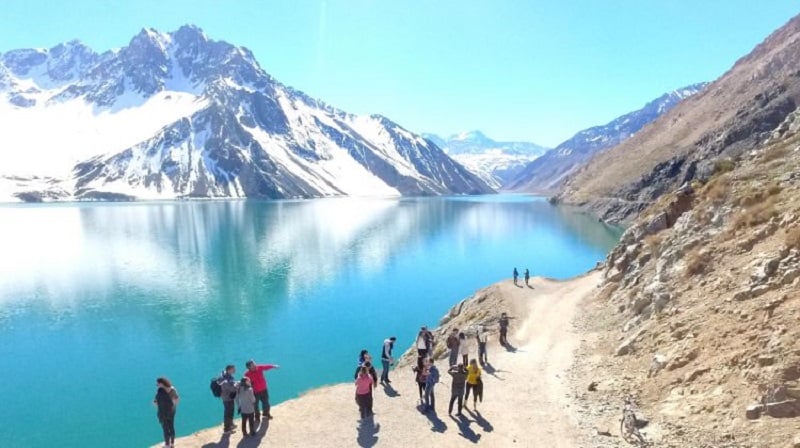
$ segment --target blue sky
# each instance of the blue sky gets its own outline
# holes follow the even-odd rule
[[[414,131],[447,134],[478,128],[497,140],[526,140],[554,146],[581,129],[606,122],[619,115],[638,108],[663,92],[699,81],[713,80],[773,31],[800,11],[798,0],[550,0],[264,0],[142,0],[123,2],[86,0],[63,2],[29,0],[4,2],[0,19],[0,52],[15,48],[48,47],[76,37],[98,51],[123,46],[144,26],[169,32],[188,22],[202,27],[211,38],[250,47],[266,71],[281,81],[353,113],[382,113]]]

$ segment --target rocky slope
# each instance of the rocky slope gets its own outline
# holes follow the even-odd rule
[[[75,40],[49,49],[12,50],[0,55],[0,120],[12,124],[0,133],[4,143],[0,156],[0,193],[22,200],[218,197],[299,198],[347,195],[426,195],[490,193],[492,189],[428,141],[380,115],[356,116],[336,109],[276,81],[262,69],[248,49],[210,39],[196,27],[185,26],[170,34],[144,29],[125,47],[99,54]]]
[[[444,150],[448,155],[473,172],[493,188],[499,188],[510,180],[517,176],[526,165],[546,152],[548,149],[531,142],[498,142],[476,130],[452,135],[446,139],[433,134],[423,134],[424,137]]]
[[[636,394],[644,415],[650,419],[647,438],[664,447],[788,447],[800,432],[800,222],[800,111],[791,113],[765,143],[755,145],[735,159],[719,160],[705,182],[696,181],[661,197],[636,220],[606,260],[603,288],[582,321],[589,341],[583,349],[582,376],[599,382],[596,392],[583,392],[585,417],[595,421],[598,428],[614,428],[616,434],[622,396]]]
[[[625,142],[599,155],[568,181],[563,191],[556,199],[561,202],[582,205],[604,219],[612,221],[628,221],[663,194],[693,180],[707,181],[714,172],[716,164],[725,159],[740,157],[766,141],[796,109],[800,95],[800,15],[771,35],[748,55],[740,59],[730,70],[699,93],[687,99]]]
[[[653,100],[640,109],[621,116],[604,125],[592,127],[581,131],[530,163],[516,175],[503,184],[503,189],[549,194],[559,191],[566,179],[590,161],[594,155],[613,147],[629,138],[645,126],[673,108],[681,101],[701,91],[708,83],[698,83],[667,93]]]

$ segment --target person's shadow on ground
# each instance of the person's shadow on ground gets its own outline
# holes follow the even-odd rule
[[[359,447],[368,448],[375,446],[378,442],[378,438],[377,434],[380,430],[380,424],[374,422],[374,415],[361,420],[358,430],[357,442]]]
[[[482,414],[477,410],[473,411],[467,408],[467,412],[474,418],[476,423],[486,432],[492,432],[494,428],[492,424],[482,416]]]
[[[481,435],[474,432],[470,427],[470,420],[464,415],[458,417],[450,416],[450,417],[457,425],[459,429],[459,435],[463,437],[469,441],[473,443],[478,443],[481,437]]]
[[[393,398],[401,396],[391,385],[387,383],[383,383],[383,390],[386,396]]]
[[[258,430],[253,436],[243,437],[237,445],[237,448],[251,448],[260,447],[262,440],[266,435],[268,431],[270,422],[268,418],[263,418]]]
[[[531,285],[525,285],[530,289],[536,289]]]
[[[509,373],[508,371],[496,369],[492,364],[488,363],[484,363],[482,366],[484,372],[498,379],[499,380],[504,381],[505,379],[497,375],[497,373],[502,373],[504,372]]]
[[[505,342],[507,343],[502,344],[503,346],[508,352],[515,353],[517,352],[517,348],[510,344],[511,343]]]
[[[444,421],[439,418],[434,408],[432,410],[425,412],[426,416],[431,423],[431,431],[441,433],[445,432],[447,430],[447,426]]]
[[[231,433],[223,433],[219,441],[205,444],[200,448],[228,448],[230,445],[230,439]]]

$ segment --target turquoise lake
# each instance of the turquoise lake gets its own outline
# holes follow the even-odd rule
[[[4,405],[0,407],[0,445],[7,447],[140,447],[161,442],[161,432],[152,403],[156,376],[169,376],[182,396],[175,423],[179,437],[222,422],[222,405],[210,393],[208,382],[228,363],[236,364],[239,376],[247,359],[282,365],[267,374],[273,405],[317,386],[351,380],[358,352],[362,347],[377,353],[385,336],[397,335],[396,355],[407,349],[421,324],[436,326],[440,317],[456,302],[483,287],[510,276],[513,266],[533,274],[565,279],[592,268],[615,245],[621,232],[592,218],[550,205],[541,198],[517,195],[405,199],[330,199],[268,202],[248,201],[19,205],[0,205],[0,383],[4,384]],[[357,418],[354,403],[341,404]]]

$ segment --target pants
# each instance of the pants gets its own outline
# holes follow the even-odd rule
[[[458,348],[454,348],[450,350],[449,357],[449,365],[452,366],[456,365],[458,356]]]
[[[390,364],[389,360],[383,359],[381,360],[383,369],[381,374],[381,378],[380,380],[382,383],[387,382],[389,382],[389,370]]]
[[[424,349],[418,348],[418,356],[423,359],[427,358],[428,350],[427,348]]]
[[[504,345],[506,345],[508,344],[507,337],[507,328],[501,328],[500,331],[500,343]]]
[[[254,394],[256,399],[255,408],[255,415],[257,420],[259,420],[259,402],[263,412],[263,416],[268,418],[270,415],[270,409],[268,389],[263,390],[265,391],[257,392]]]
[[[435,409],[435,401],[434,390],[435,384],[430,385],[426,385],[424,392],[424,400],[425,406],[429,409]]]
[[[358,406],[361,418],[363,419],[372,416],[373,414],[372,408],[373,404],[373,398],[371,393],[361,395],[357,394],[355,396],[355,400]]]
[[[488,358],[486,348],[486,342],[479,342],[478,347],[478,356],[479,362],[486,363],[488,363]]]
[[[241,425],[243,436],[248,434],[247,430],[248,422],[250,427],[250,435],[254,435],[256,432],[256,423],[255,414],[258,412],[257,409],[255,413],[241,413]]]
[[[174,422],[175,414],[174,410],[172,413],[165,415],[159,415],[159,420],[161,424],[163,432],[164,441],[166,445],[170,445],[174,444],[175,436]]]
[[[234,400],[228,401],[223,401],[224,409],[224,417],[223,415],[224,423],[224,430],[227,431],[233,429],[234,425],[233,423],[234,413]]]
[[[468,365],[468,356],[467,354],[463,354],[462,357],[462,362],[465,367]]]
[[[463,405],[464,391],[463,387],[458,389],[453,389],[452,388],[448,414],[452,414],[454,404],[457,399],[458,405],[458,414],[461,414]]]
[[[423,398],[423,397],[425,389],[425,383],[423,382],[417,382],[418,386],[419,393],[419,397],[422,402]]]
[[[477,383],[473,385],[474,384],[467,383],[466,387],[466,391],[464,399],[468,401],[470,390],[473,390],[473,401],[476,402],[480,399],[482,403],[482,392],[483,388],[482,382]]]

